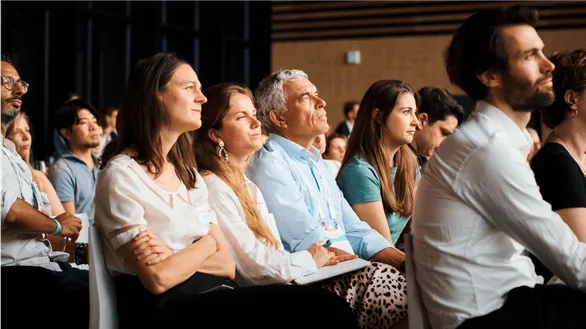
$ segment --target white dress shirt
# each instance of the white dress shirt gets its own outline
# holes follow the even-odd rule
[[[183,183],[176,192],[168,192],[157,185],[154,181],[135,160],[125,155],[118,155],[110,160],[99,176],[96,185],[95,208],[95,225],[99,227],[106,243],[104,244],[106,264],[113,274],[122,273],[136,275],[116,252],[118,248],[131,241],[140,231],[147,229],[173,249],[182,249],[188,246],[209,232],[210,223],[216,223],[215,214],[209,206],[206,184],[201,176],[197,173],[195,189],[188,190]],[[123,229],[135,225],[140,225],[123,233],[118,233]]]
[[[57,271],[61,271],[59,265],[50,259],[67,262],[69,255],[65,252],[53,252],[50,242],[40,233],[27,233],[4,226],[4,221],[8,211],[17,198],[21,199],[46,214],[50,216],[50,204],[44,199],[33,180],[30,168],[16,151],[15,145],[9,140],[2,137],[1,155],[2,161],[2,170],[1,192],[2,196],[1,239],[1,266],[38,266]]]
[[[260,189],[245,176],[247,187],[251,196],[256,203],[261,217],[279,243],[278,249],[267,246],[257,238],[247,224],[244,211],[235,193],[224,181],[214,174],[207,174],[204,178],[208,187],[210,205],[217,215],[217,220],[228,242],[229,247],[236,263],[237,269],[236,281],[240,286],[255,285],[264,285],[284,283],[288,283],[303,276],[315,273],[318,270],[311,254],[307,251],[302,251],[291,253],[285,251],[273,216],[269,212]]]
[[[432,327],[436,329],[453,329],[467,319],[487,314],[501,307],[509,291],[517,287],[541,284],[543,279],[536,275],[532,262],[524,254],[525,248],[536,255],[545,265],[570,286],[586,290],[586,244],[580,243],[570,229],[542,198],[526,158],[533,142],[526,130],[521,130],[503,111],[481,100],[468,120],[441,145],[429,162],[418,186],[412,225],[416,276]]]

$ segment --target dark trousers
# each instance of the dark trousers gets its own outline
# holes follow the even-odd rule
[[[515,288],[509,292],[504,304],[501,308],[486,315],[466,320],[458,329],[473,329],[494,328],[505,329],[512,328],[551,329],[581,329],[586,328],[586,293],[563,285],[537,285],[533,288],[525,287]]]
[[[154,295],[144,288],[138,278],[130,275],[121,275],[115,278],[120,329],[133,328],[170,328],[175,326],[183,328],[358,328],[356,320],[350,307],[342,298],[321,288],[290,285],[276,285],[229,289],[217,289],[207,292],[215,283],[230,285],[231,281],[200,273],[196,273],[192,278],[160,295]]]
[[[65,328],[80,328],[87,329],[89,325],[89,280],[88,271],[72,268],[69,264],[58,262],[63,272],[58,272],[35,266],[7,266],[1,267],[1,296],[2,328],[40,328],[48,325],[52,327],[57,320]]]

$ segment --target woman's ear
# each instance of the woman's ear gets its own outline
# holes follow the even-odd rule
[[[564,95],[564,100],[568,105],[572,111],[577,111],[577,107],[575,93],[573,90],[567,90]]]
[[[380,117],[381,113],[381,112],[378,108],[374,108],[372,112],[372,121],[373,121],[378,124],[381,124],[382,121]]]
[[[208,131],[208,135],[211,140],[215,143],[218,144],[221,139],[220,135],[218,133],[214,128],[210,128]]]

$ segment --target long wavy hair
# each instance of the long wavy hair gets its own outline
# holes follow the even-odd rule
[[[161,174],[166,159],[174,165],[176,174],[185,186],[189,189],[195,188],[196,178],[196,164],[192,149],[191,143],[187,134],[181,134],[167,155],[167,159],[164,158],[160,133],[163,124],[167,121],[168,115],[166,110],[158,99],[158,95],[167,88],[168,83],[176,70],[179,66],[187,63],[178,59],[174,53],[159,53],[145,59],[140,60],[135,66],[129,77],[126,89],[123,95],[116,126],[118,134],[118,138],[107,145],[102,156],[102,168],[106,166],[109,160],[116,155],[122,153],[126,150],[133,150],[133,160],[147,167],[150,173],[157,177]]]
[[[252,198],[246,186],[244,176],[240,169],[225,161],[217,153],[218,145],[209,136],[209,129],[222,130],[223,120],[230,110],[230,103],[233,96],[237,94],[247,95],[254,102],[252,93],[248,88],[230,83],[222,83],[204,90],[204,94],[208,99],[207,103],[202,105],[202,127],[194,133],[195,140],[194,145],[196,156],[200,171],[204,175],[208,172],[215,174],[231,188],[235,193],[244,211],[247,225],[259,240],[264,239],[264,244],[275,249],[280,245],[277,240],[261,217],[256,203]]]
[[[394,185],[392,181],[390,161],[384,153],[383,140],[387,134],[386,121],[393,110],[400,95],[407,93],[414,94],[410,85],[404,82],[396,80],[379,80],[368,89],[361,102],[356,121],[349,139],[343,162],[342,168],[356,156],[362,154],[375,169],[381,181],[381,192],[383,205],[386,211],[398,213],[402,216],[407,217],[411,216],[413,212],[416,183],[416,159],[407,144],[400,147],[394,156],[394,163],[397,168]],[[393,184],[395,193],[393,195]]]

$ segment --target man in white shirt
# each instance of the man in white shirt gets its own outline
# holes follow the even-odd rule
[[[80,219],[66,212],[53,219],[42,212],[43,208],[38,188],[32,179],[32,174],[29,167],[16,152],[14,144],[3,137],[6,129],[20,113],[23,95],[28,91],[28,84],[20,78],[10,59],[6,54],[2,54],[1,69],[1,80],[2,143],[0,147],[2,171],[2,177],[0,186],[1,204],[1,291],[3,319],[11,322],[18,321],[20,327],[40,327],[48,324],[53,318],[64,322],[65,326],[87,327],[89,320],[89,285],[88,272],[73,268],[67,263],[69,255],[63,252],[53,252],[46,235],[51,234],[77,239],[82,225]]]
[[[464,124],[437,149],[419,183],[412,225],[416,276],[432,327],[436,329],[469,328],[585,328],[586,321],[586,244],[580,243],[570,229],[542,198],[526,158],[533,142],[525,129],[533,109],[549,105],[554,99],[551,78],[554,66],[542,52],[544,45],[533,27],[537,20],[537,12],[524,7],[503,7],[499,9],[478,13],[468,18],[455,34],[446,54],[446,66],[451,81],[467,93],[477,104],[476,110]],[[543,279],[535,274],[534,266],[525,253],[525,248],[536,255],[551,271],[565,282],[568,286],[543,286]]]

